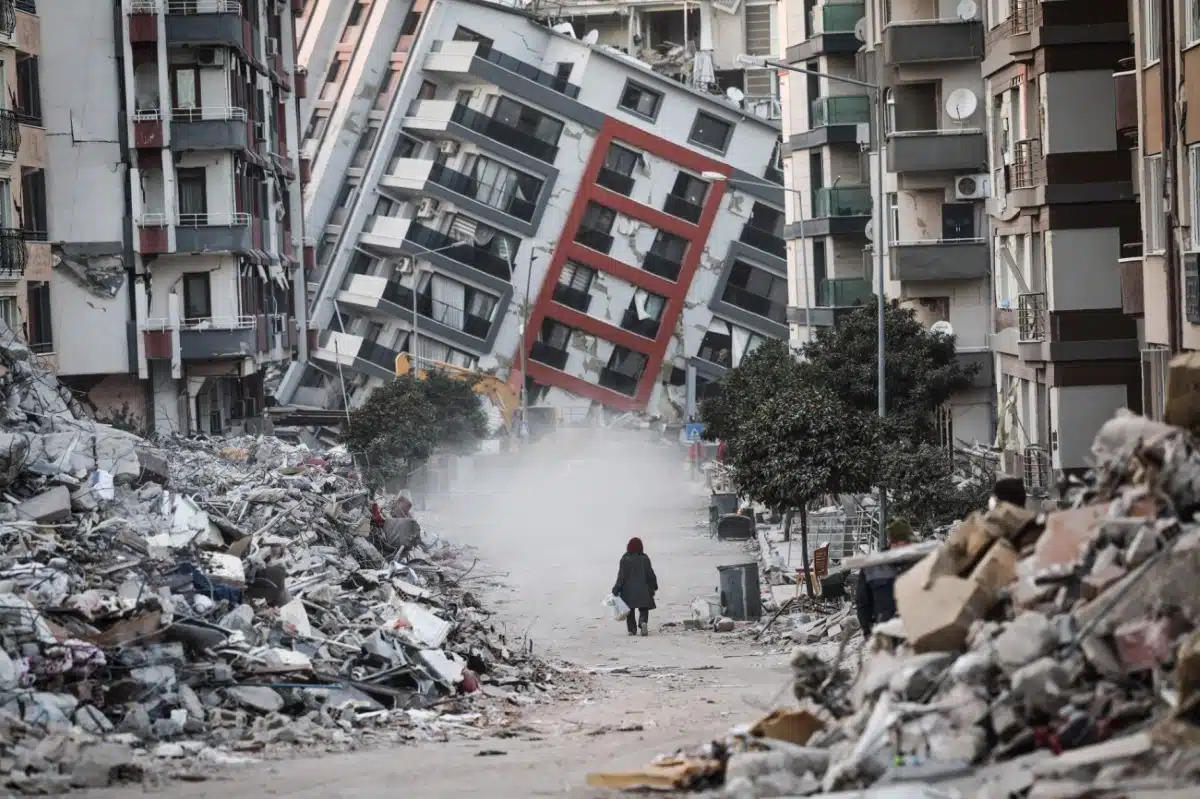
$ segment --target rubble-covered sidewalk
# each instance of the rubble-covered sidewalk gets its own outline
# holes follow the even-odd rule
[[[213,767],[281,755],[298,746],[335,751],[382,741],[416,741],[503,733],[525,706],[572,692],[577,672],[531,657],[521,641],[504,639],[468,588],[472,565],[419,525],[406,498],[371,499],[344,453],[314,454],[269,438],[223,441],[175,440],[156,445],[73,412],[68,393],[39,368],[29,349],[0,324],[0,389],[5,401],[0,447],[0,773],[6,791],[47,795],[153,775],[201,777]]]
[[[819,794],[864,797],[1035,797],[1042,799],[1131,796],[1178,798],[1194,796],[1200,769],[1200,527],[1192,518],[1200,503],[1200,442],[1183,429],[1122,412],[1100,430],[1093,447],[1097,466],[1087,481],[1074,484],[1056,511],[1038,514],[1006,504],[962,521],[941,544],[874,556],[917,560],[895,585],[899,617],[875,628],[858,669],[840,659],[850,634],[839,619],[812,621],[790,633],[799,641],[814,641],[793,650],[795,703],[706,746],[660,758],[641,773],[592,775],[595,786],[717,789],[729,797],[775,797]]]

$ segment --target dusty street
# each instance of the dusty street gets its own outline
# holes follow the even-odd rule
[[[784,659],[714,635],[659,625],[688,617],[691,600],[715,591],[718,564],[743,562],[752,557],[741,544],[719,543],[708,535],[705,489],[687,481],[677,451],[649,444],[641,434],[623,434],[604,443],[555,442],[553,452],[528,453],[519,469],[506,465],[502,473],[475,475],[468,487],[432,502],[421,518],[427,529],[472,549],[477,560],[472,587],[514,639],[528,634],[536,652],[600,671],[587,698],[531,707],[517,736],[404,747],[343,755],[265,762],[206,782],[165,785],[161,793],[179,797],[238,797],[279,796],[329,799],[400,794],[431,797],[526,796],[592,796],[583,779],[589,770],[638,767],[654,755],[719,734],[733,724],[751,720],[779,695],[788,678]],[[611,587],[626,539],[640,535],[655,566],[661,586],[648,638],[627,638],[623,624],[605,618],[600,602]],[[86,793],[94,798],[144,795],[140,787]],[[608,732],[606,728],[639,726],[640,730]]]

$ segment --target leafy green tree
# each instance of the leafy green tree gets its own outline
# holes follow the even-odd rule
[[[784,386],[798,382],[801,378],[799,364],[783,342],[771,340],[764,343],[743,359],[737,368],[728,371],[722,379],[719,392],[702,403],[700,409],[701,418],[705,424],[705,437],[710,440],[721,440],[732,446],[741,426],[749,420],[757,407]]]
[[[365,459],[369,481],[375,487],[388,479],[409,474],[441,447],[466,447],[486,436],[487,420],[471,383],[433,372],[423,381],[408,374],[373,391],[362,406],[351,411],[343,441],[355,455]]]

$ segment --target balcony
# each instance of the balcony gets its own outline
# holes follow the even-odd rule
[[[661,320],[650,318],[640,318],[635,309],[629,308],[625,311],[620,324],[621,328],[653,341],[657,337],[661,324]]]
[[[966,21],[955,19],[925,19],[917,20],[894,21],[885,26],[883,42],[885,60],[891,65],[918,64],[964,60],[981,60],[984,55],[983,27],[981,21]]]
[[[856,125],[871,122],[870,100],[866,95],[822,96],[811,102],[810,110],[810,128],[839,125]]]
[[[637,393],[638,379],[605,367],[600,372],[598,384],[603,387],[627,396],[633,396]]]
[[[784,177],[781,169],[773,165],[769,165],[765,170],[764,175],[764,179],[769,182],[782,186],[784,183]]]
[[[440,40],[434,43],[424,65],[426,70],[459,74],[470,72],[484,79],[500,76],[490,75],[475,64],[474,59],[478,59],[572,99],[577,99],[581,88],[563,78],[500,51],[486,42]]]
[[[1139,122],[1137,96],[1137,70],[1114,72],[1116,130],[1120,133],[1137,132]]]
[[[246,150],[249,142],[246,110],[234,107],[206,107],[202,108],[178,108],[171,111],[172,122],[170,147],[176,151]]]
[[[502,52],[489,45],[479,44],[474,54],[476,58],[482,59],[539,84],[547,87],[572,99],[578,98],[580,91],[580,86],[571,83],[566,79],[545,71]]]
[[[380,179],[380,187],[402,196],[416,198],[432,195],[453,203],[459,203],[459,198],[468,198],[490,209],[529,223],[536,212],[536,203],[525,200],[507,191],[482,182],[473,177],[449,168],[430,159],[414,158],[404,158],[395,160],[387,175]],[[447,192],[439,192],[430,185],[443,188]],[[480,209],[473,210],[466,208],[471,213],[479,213]]]
[[[630,196],[632,192],[635,182],[633,178],[610,169],[602,167],[597,176],[596,183],[601,186],[624,196]]]
[[[887,152],[888,164],[892,171],[899,173],[954,171],[963,172],[985,172],[988,164],[986,134],[976,129],[959,130],[899,131],[889,134],[887,140]]]
[[[1007,189],[1011,191],[1027,189],[1031,189],[1045,182],[1045,165],[1041,150],[1041,144],[1040,139],[1026,139],[1015,142],[1014,149],[1014,157],[1012,165],[1003,167],[1005,171]]]
[[[245,42],[242,23],[242,4],[231,0],[168,0],[165,4],[166,16],[166,36],[171,44],[230,46],[243,51]]]
[[[1120,280],[1123,313],[1133,316],[1143,315],[1145,311],[1144,290],[1144,283],[1142,257],[1124,258],[1119,260]]]
[[[375,342],[363,341],[358,350],[356,358],[394,375],[396,359],[400,353]]]
[[[774,233],[746,224],[743,228],[739,241],[761,251],[781,258],[786,258],[786,242]]]
[[[735,286],[727,285],[722,295],[722,301],[753,314],[770,320],[779,324],[787,324],[786,306],[762,296]]]
[[[1045,292],[1018,294],[1018,342],[1040,342],[1046,340],[1048,313],[1047,298]]]
[[[865,4],[857,2],[835,2],[813,8],[810,15],[810,29],[814,34],[847,33],[853,34],[858,21],[865,17]]]
[[[415,255],[420,256],[422,252],[439,251],[446,257],[465,265],[507,282],[511,279],[511,270],[508,260],[472,243],[460,241],[440,232],[414,222],[409,225],[405,238],[406,242],[416,245]]]
[[[668,194],[664,202],[663,209],[666,213],[694,224],[698,223],[703,209],[701,205],[696,204],[682,197],[672,194]]]
[[[889,246],[889,258],[892,280],[916,282],[954,280],[968,280],[986,277],[989,272],[989,249],[987,241],[983,239],[894,242]]]
[[[860,2],[830,2],[815,8],[810,12],[808,27],[809,35],[807,39],[787,48],[786,57],[789,63],[804,61],[823,54],[853,53],[861,46],[853,32],[858,21],[865,16],[865,4]]]
[[[176,252],[239,252],[253,249],[250,215],[246,213],[191,213],[180,214],[176,226]]]
[[[590,308],[591,296],[589,292],[560,283],[554,285],[553,300],[561,305],[572,308],[583,313],[587,312]]]
[[[870,186],[838,186],[816,189],[812,195],[813,219],[841,217],[870,217],[873,211]]]
[[[605,254],[609,254],[615,239],[610,234],[597,230],[584,227],[580,227],[577,232],[574,241],[588,248]]]
[[[2,228],[0,232],[0,279],[11,280],[21,278],[24,274],[27,261],[27,251],[25,238],[23,230],[12,228]]]
[[[559,349],[541,341],[534,341],[529,354],[529,359],[559,370],[565,369],[569,354],[565,349]]]
[[[10,163],[15,160],[19,151],[22,139],[20,121],[16,113],[10,109],[0,109],[0,161],[5,161]]]
[[[16,28],[16,17],[13,0],[0,0],[0,37],[8,38],[12,36]]]
[[[844,308],[866,306],[872,302],[873,292],[870,282],[861,278],[832,278],[823,280],[819,284],[817,294],[817,306],[828,308]]]
[[[464,105],[456,104],[451,114],[451,121],[525,154],[549,164],[554,164],[558,151],[557,145],[543,141],[532,134],[521,130],[494,118],[473,110]]]
[[[642,266],[643,270],[673,282],[677,281],[680,270],[681,264],[666,257],[651,252],[646,254],[643,258]]]
[[[182,319],[180,330],[180,353],[183,360],[207,360],[250,357],[257,353],[256,317],[251,316],[225,318],[221,317]]]

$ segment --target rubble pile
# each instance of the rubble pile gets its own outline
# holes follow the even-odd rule
[[[225,441],[175,440],[160,446],[73,413],[67,392],[39,369],[31,352],[7,330],[0,330],[0,396],[4,397],[0,460],[0,777],[7,791],[42,795],[161,773],[203,774],[204,766],[243,762],[293,747],[350,748],[375,738],[402,741],[502,733],[523,707],[571,688],[571,672],[534,658],[522,641],[506,639],[465,586],[472,565],[412,519],[410,500],[373,502],[344,454],[319,456],[268,438]]]
[[[729,797],[768,797],[834,793],[847,796],[1077,797],[1142,795],[1191,796],[1200,773],[1200,593],[1194,589],[1200,570],[1200,442],[1184,429],[1122,412],[1100,429],[1093,446],[1096,469],[1070,487],[1056,510],[1038,513],[1005,504],[961,521],[945,541],[907,553],[901,548],[872,557],[915,561],[894,586],[899,616],[875,628],[856,674],[827,656],[828,643],[797,646],[792,659],[797,708],[781,712],[797,721],[776,734],[757,727],[733,731],[729,738],[669,760],[686,777],[676,787],[720,787]],[[841,626],[845,619],[823,619],[814,624],[814,633]]]

